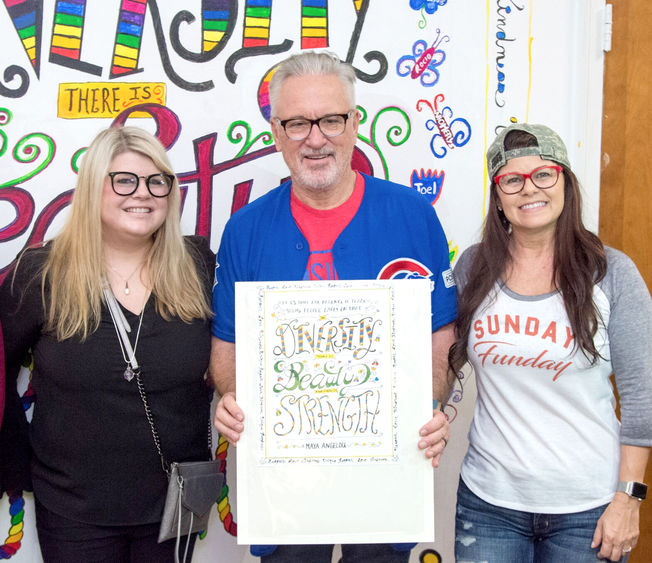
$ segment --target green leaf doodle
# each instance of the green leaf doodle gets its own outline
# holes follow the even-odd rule
[[[227,139],[233,144],[244,143],[240,150],[234,158],[238,158],[246,154],[251,147],[260,139],[265,146],[271,145],[274,142],[270,131],[264,131],[252,139],[251,140],[252,131],[251,127],[247,122],[240,120],[232,122],[227,132]],[[234,132],[236,128],[240,128],[244,129],[246,134],[243,141],[243,137],[242,132]]]

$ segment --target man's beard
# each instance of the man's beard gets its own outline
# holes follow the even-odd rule
[[[337,160],[338,155],[337,152],[329,148],[325,147],[317,151],[306,151],[298,155],[299,163],[294,170],[291,170],[293,182],[297,183],[303,187],[317,191],[321,191],[330,189],[342,179],[350,168],[350,154],[348,159]],[[306,155],[331,155],[334,159],[327,158],[328,164],[316,170],[305,167],[300,164]]]

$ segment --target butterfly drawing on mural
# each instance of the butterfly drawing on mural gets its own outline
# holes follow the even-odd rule
[[[450,39],[448,35],[441,35],[440,29],[437,29],[437,37],[430,47],[425,40],[417,40],[412,47],[412,54],[401,57],[397,63],[397,73],[400,77],[409,75],[413,79],[419,79],[422,85],[428,87],[432,87],[439,81],[440,73],[438,67],[446,60],[446,55],[444,51],[439,48],[442,43],[446,42]]]
[[[453,111],[448,105],[439,110],[439,104],[444,102],[445,97],[442,93],[435,95],[432,105],[428,100],[422,99],[417,102],[416,107],[417,111],[421,112],[426,107],[430,109],[434,115],[434,119],[428,119],[425,124],[427,130],[435,132],[431,140],[430,146],[432,154],[437,158],[444,158],[449,149],[464,146],[469,140],[471,136],[471,126],[467,120],[460,117],[453,119]]]

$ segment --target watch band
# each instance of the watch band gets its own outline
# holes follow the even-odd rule
[[[618,481],[616,489],[616,492],[624,492],[629,496],[637,499],[640,501],[645,500],[647,492],[647,488],[648,488],[646,484],[634,481]]]

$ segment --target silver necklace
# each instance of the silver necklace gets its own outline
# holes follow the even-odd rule
[[[120,308],[113,292],[107,282],[104,289],[105,298],[117,336],[123,358],[127,366],[123,374],[124,380],[131,381],[140,371],[140,367],[136,359],[135,353],[137,348],[147,299],[150,292],[146,292],[141,312],[136,336],[133,347],[127,333],[131,332],[131,328]]]
[[[118,270],[110,265],[107,264],[109,268],[119,276],[121,280],[125,282],[124,292],[125,296],[130,294],[130,289],[128,283],[131,278],[139,269],[143,267],[144,262],[140,262],[137,266],[127,278],[124,278]]]

